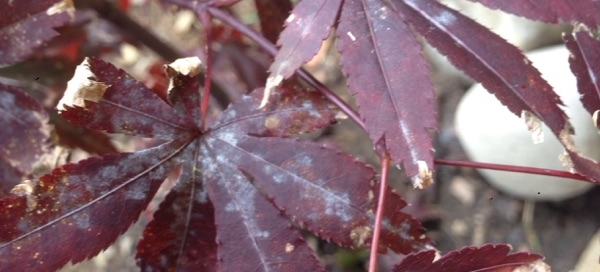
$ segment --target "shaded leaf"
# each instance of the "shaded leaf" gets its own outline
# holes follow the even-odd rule
[[[0,83],[0,127],[9,129],[0,129],[0,196],[5,194],[24,177],[32,172],[33,166],[43,155],[49,151],[48,147],[50,134],[50,128],[48,125],[48,115],[41,104],[33,98],[28,95],[19,88],[6,85]]]
[[[138,244],[136,257],[139,265],[143,271],[217,271],[217,257],[216,230],[213,205],[209,200],[199,173],[193,169],[200,169],[201,166],[194,163],[184,163],[182,173],[175,187],[170,191],[144,232],[143,238]],[[197,145],[180,156],[181,161],[194,162],[199,154],[190,152],[198,149]]]
[[[102,155],[110,153],[117,153],[118,151],[111,141],[110,137],[105,133],[101,131],[97,131],[74,125],[63,118],[55,112],[50,112],[50,118],[51,122],[54,126],[56,134],[58,137],[58,144],[72,148],[80,148],[83,150],[93,154]]]
[[[329,36],[331,27],[333,24],[342,1],[340,0],[324,0],[320,1],[302,1],[296,5],[291,13],[285,22],[285,28],[279,37],[278,44],[281,47],[269,69],[271,73],[267,79],[265,97],[261,103],[261,107],[265,105],[269,95],[273,88],[279,85],[283,79],[289,78],[302,64],[308,61],[316,55],[323,41]]]
[[[597,128],[600,128],[600,124],[597,116],[600,109],[600,41],[592,36],[589,30],[582,25],[577,26],[572,35],[564,34],[563,38],[567,47],[571,53],[569,60],[571,70],[577,79],[577,88],[581,95],[581,101],[588,112],[594,116],[594,123]]]
[[[171,159],[181,147],[181,143],[172,142],[155,148],[133,153],[124,153],[107,155],[103,157],[87,159],[76,164],[67,164],[40,178],[38,184],[23,184],[30,187],[30,191],[0,199],[0,230],[0,270],[31,271],[45,271],[56,270],[71,260],[75,263],[94,256],[107,247],[135,221],[149,202],[172,167]]]
[[[284,24],[285,20],[290,13],[293,7],[291,1],[285,0],[255,0],[256,9],[259,15],[261,27],[261,32],[267,39],[273,43],[276,43],[280,33],[284,28]]]
[[[69,13],[75,12],[71,1],[66,0],[56,0],[24,1],[2,0],[0,3],[3,9],[2,16],[0,16],[0,66],[13,64],[23,60],[33,53],[33,50],[57,35],[58,33],[53,29],[67,23],[70,19]]]
[[[409,271],[413,272],[438,271],[452,271],[456,272],[479,271],[515,271],[516,268],[526,269],[533,265],[539,265],[544,270],[521,270],[524,271],[550,271],[550,268],[542,262],[542,257],[536,254],[522,252],[509,254],[510,246],[502,244],[495,245],[487,244],[480,247],[465,247],[459,250],[452,251],[434,262],[435,252],[432,250],[419,252],[406,256],[404,260],[393,268],[393,271],[402,272]]]
[[[405,170],[412,179],[414,187],[425,187],[432,183],[431,172],[433,167],[431,130],[437,129],[436,112],[433,100],[434,96],[433,87],[429,80],[427,64],[421,53],[422,48],[408,27],[396,12],[382,0],[372,1],[351,0],[345,1],[337,31],[341,65],[350,91],[356,97],[360,112],[365,121],[368,132],[373,143],[384,142],[395,162],[403,165]]]
[[[581,1],[561,0],[544,1],[536,0],[517,0],[513,1],[493,0],[469,0],[480,3],[492,9],[497,9],[520,16],[549,23],[572,22],[580,22],[585,24],[591,28],[596,28],[600,23],[600,4],[598,1],[588,0]]]

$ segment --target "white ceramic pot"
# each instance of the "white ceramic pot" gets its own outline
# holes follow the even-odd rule
[[[456,112],[455,125],[456,132],[468,156],[474,161],[536,167],[561,170],[567,170],[561,164],[558,158],[564,149],[548,128],[544,126],[544,143],[534,144],[523,120],[512,113],[478,83],[466,92],[460,103]],[[576,132],[574,138],[576,145],[583,154],[595,159],[600,159],[600,137],[592,122],[591,116],[581,105],[576,87],[576,81],[569,68],[568,61],[569,52],[562,45],[534,51],[527,54],[535,67],[539,69],[543,76],[555,89],[567,107],[565,110]],[[558,201],[579,195],[589,190],[594,185],[581,181],[554,177],[499,171],[478,169],[488,182],[501,191],[513,196],[526,199]]]

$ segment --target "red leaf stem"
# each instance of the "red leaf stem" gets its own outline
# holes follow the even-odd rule
[[[377,208],[374,228],[371,247],[369,266],[369,272],[375,272],[377,266],[378,248],[382,222],[384,216],[385,202],[387,184],[390,161],[391,161],[390,155],[387,152],[382,159],[381,165],[381,175],[380,188]]]
[[[580,174],[557,170],[547,169],[541,168],[520,166],[500,164],[479,162],[462,161],[441,159],[435,159],[433,163],[440,165],[456,166],[460,166],[494,170],[516,172],[524,173],[559,177],[576,179],[591,182],[594,180]]]

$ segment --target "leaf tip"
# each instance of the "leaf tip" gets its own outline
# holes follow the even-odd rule
[[[202,64],[201,60],[197,57],[189,57],[185,58],[180,58],[165,66],[166,71],[169,78],[172,79],[175,75],[180,74],[192,77],[197,75],[201,72]]]
[[[265,89],[263,95],[263,97],[258,108],[259,109],[261,109],[265,107],[268,102],[269,97],[273,89],[275,89],[281,83],[283,79],[283,75],[279,74],[278,74],[274,76],[272,75],[267,78]]]
[[[68,81],[64,95],[58,103],[56,107],[59,111],[63,111],[67,110],[67,107],[85,107],[85,101],[99,102],[102,98],[105,92],[111,85],[96,81],[96,75],[91,71],[90,67],[89,58],[86,58],[81,64],[76,67],[74,75],[72,79]]]
[[[429,168],[426,162],[421,160],[417,160],[417,165],[419,173],[418,175],[412,177],[412,182],[414,187],[420,189],[426,188],[427,187],[434,183],[432,171]]]
[[[63,0],[61,1],[56,3],[50,7],[46,10],[46,14],[50,16],[56,14],[64,12],[68,12],[69,16],[73,19],[75,14],[75,9],[74,4],[72,0]]]
[[[21,183],[13,187],[10,192],[11,193],[18,196],[25,197],[26,197],[27,209],[27,211],[31,211],[35,209],[37,205],[37,198],[33,194],[34,188],[37,184],[38,183],[32,180],[26,180]]]

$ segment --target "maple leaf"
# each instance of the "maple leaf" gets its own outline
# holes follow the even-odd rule
[[[495,245],[487,244],[480,247],[467,247],[453,251],[434,261],[435,255],[435,250],[424,251],[408,255],[398,264],[392,270],[398,272],[410,271],[413,272],[438,271],[453,271],[457,272],[480,271],[550,271],[549,266],[542,262],[542,257],[538,255],[524,252],[509,254],[510,246],[502,244]]]
[[[77,262],[95,255],[110,244],[134,222],[150,201],[169,172],[181,164],[181,175],[147,227],[138,248],[137,262],[145,270],[179,269],[198,271],[212,271],[217,267],[224,271],[246,271],[269,269],[281,271],[300,270],[321,271],[321,266],[297,229],[290,224],[290,217],[320,236],[346,246],[361,246],[368,244],[375,203],[372,180],[374,172],[371,168],[347,155],[289,137],[328,126],[335,121],[333,112],[322,96],[314,92],[283,87],[278,89],[274,102],[262,109],[257,108],[262,92],[257,91],[236,101],[203,131],[197,122],[201,119],[198,75],[200,64],[197,58],[179,59],[165,68],[170,81],[167,102],[124,72],[101,60],[88,58],[78,68],[57,108],[63,117],[86,128],[166,139],[166,143],[153,148],[135,152],[106,155],[59,167],[32,184],[27,194],[2,198],[0,202],[5,208],[0,215],[0,228],[6,231],[0,235],[0,267],[20,270],[35,269],[48,270],[57,269],[68,261]],[[422,234],[420,223],[398,210],[406,205],[396,194],[396,200],[387,210],[388,219],[383,230],[391,239],[384,244],[388,248],[404,253],[409,253],[429,242]],[[65,245],[51,250],[40,250],[59,241]]]
[[[265,95],[261,103],[261,107],[265,105],[273,88],[279,85],[283,79],[289,78],[302,64],[310,60],[318,51],[322,42],[329,36],[331,28],[338,12],[332,12],[338,10],[343,0],[324,0],[322,1],[302,1],[295,6],[292,12],[285,22],[285,28],[278,39],[278,43],[281,47],[269,69],[272,74],[267,78]]]
[[[598,118],[598,113],[600,109],[600,41],[592,36],[592,33],[584,25],[578,25],[575,29],[572,35],[564,34],[563,38],[567,47],[571,53],[569,60],[571,70],[577,79],[578,89],[581,95],[581,100],[586,110],[593,115],[595,127],[600,128],[600,124]]]
[[[431,174],[433,167],[431,131],[437,127],[433,87],[429,80],[427,64],[421,53],[421,47],[407,25],[398,14],[385,1],[373,1],[352,0],[344,2],[337,33],[339,39],[338,46],[342,70],[346,76],[349,90],[356,97],[361,116],[365,119],[366,129],[375,145],[382,140],[395,163],[403,165],[408,175],[412,177],[413,186],[421,188],[426,187],[432,183]]]
[[[71,0],[43,0],[31,2],[25,1],[1,0],[0,4],[3,8],[2,16],[0,18],[0,66],[8,65],[16,63],[26,58],[38,47],[58,34],[53,28],[61,26],[67,23],[71,17],[69,14],[74,12],[73,4]]]
[[[21,180],[32,173],[33,167],[40,159],[42,155],[46,154],[49,150],[49,145],[50,129],[48,125],[48,115],[41,104],[18,88],[16,87],[0,84],[0,126],[4,128],[11,128],[0,130],[0,196],[4,196]]]

